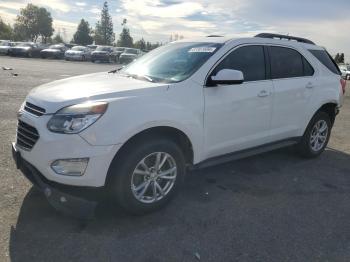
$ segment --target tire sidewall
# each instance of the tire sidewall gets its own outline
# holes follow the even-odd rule
[[[130,148],[124,152],[122,157],[114,161],[109,171],[109,176],[112,176],[111,183],[109,189],[112,196],[120,205],[133,214],[141,214],[154,211],[160,208],[173,198],[183,180],[185,173],[185,162],[183,154],[181,150],[174,142],[163,139],[152,140],[141,144],[138,143],[130,146]],[[131,181],[133,172],[140,161],[148,155],[155,152],[165,152],[171,155],[175,160],[177,168],[177,175],[175,183],[170,192],[162,199],[154,203],[148,204],[138,201],[133,194],[131,188]]]
[[[326,148],[330,138],[332,126],[330,119],[327,113],[323,112],[318,112],[312,119],[310,122],[308,127],[303,137],[303,141],[302,142],[304,147],[303,150],[307,150],[306,154],[312,157],[315,157],[320,155],[325,149]],[[314,151],[311,147],[310,140],[312,131],[316,123],[321,120],[324,120],[327,124],[328,128],[328,132],[327,136],[326,141],[323,146],[319,151]]]

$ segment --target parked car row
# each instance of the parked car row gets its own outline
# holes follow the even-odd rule
[[[350,80],[350,65],[348,64],[346,65],[339,65],[340,71],[341,69],[342,76],[344,79],[349,80]]]
[[[103,62],[127,64],[133,61],[144,54],[145,52],[139,49],[119,47],[94,45],[84,46],[74,46],[63,44],[48,45],[44,44],[39,44],[31,42],[13,42],[6,40],[0,40],[0,54],[12,56],[33,57],[64,59],[68,61],[75,60],[80,61]]]

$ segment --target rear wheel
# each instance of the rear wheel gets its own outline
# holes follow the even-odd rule
[[[330,137],[332,125],[328,114],[324,112],[320,111],[313,117],[308,126],[303,136],[301,141],[298,146],[299,151],[302,156],[310,158],[319,156],[323,152],[327,145]]]
[[[128,148],[122,152],[120,157],[114,160],[109,171],[109,176],[112,177],[110,185],[110,189],[113,196],[122,207],[129,212],[135,214],[142,214],[154,211],[162,207],[173,197],[182,181],[185,174],[185,161],[182,151],[176,143],[166,139],[147,139],[136,142],[128,146]]]

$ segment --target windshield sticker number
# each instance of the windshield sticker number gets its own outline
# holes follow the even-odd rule
[[[217,49],[214,47],[198,47],[196,48],[192,48],[187,52],[192,53],[212,53]]]

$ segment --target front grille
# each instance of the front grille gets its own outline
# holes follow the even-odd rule
[[[17,145],[27,150],[31,150],[32,149],[39,138],[39,134],[36,128],[19,120],[18,122],[17,131],[17,142],[16,140]]]
[[[41,116],[45,114],[46,112],[46,110],[45,109],[35,105],[28,102],[26,102],[24,109],[26,111],[32,114],[37,116]]]

